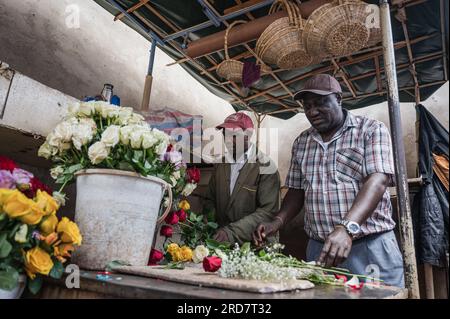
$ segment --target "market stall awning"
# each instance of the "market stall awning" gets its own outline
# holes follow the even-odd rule
[[[192,58],[186,55],[186,47],[195,40],[226,30],[226,25],[236,20],[245,20],[249,21],[266,16],[272,0],[220,0],[94,0],[113,15],[117,21],[121,20],[151,41],[154,40],[161,49],[174,59],[196,79],[215,94],[229,101],[236,110],[248,109],[260,114],[266,114],[287,119],[301,111],[301,106],[291,98],[307,78],[318,73],[337,74],[344,91],[344,106],[349,109],[359,108],[386,101],[387,97],[381,44],[379,43],[348,56],[325,60],[318,64],[295,70],[282,70],[275,67],[244,95],[237,84],[220,78],[215,71],[219,63],[224,60],[224,51],[220,50]],[[392,19],[400,99],[401,103],[423,101],[447,81],[448,59],[446,48],[448,44],[448,0],[393,0],[392,5]],[[256,61],[253,54],[256,41],[253,39],[245,43],[241,43],[230,49],[230,56],[242,60]],[[373,4],[378,4],[377,0],[364,1]]]

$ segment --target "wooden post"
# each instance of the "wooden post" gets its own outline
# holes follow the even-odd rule
[[[152,77],[154,63],[156,47],[156,41],[152,39],[151,46],[149,64],[147,75],[145,79],[143,97],[141,107],[141,111],[144,112],[148,111],[150,107],[149,105],[150,101],[151,90],[153,78],[153,75]]]
[[[397,202],[400,221],[401,249],[403,253],[405,273],[405,284],[408,289],[410,298],[417,299],[420,297],[417,271],[416,257],[414,243],[412,220],[409,199],[409,193],[406,168],[406,163],[401,120],[399,94],[397,80],[393,39],[389,4],[387,0],[380,0],[380,15],[384,61],[388,92],[388,98],[389,116],[393,146],[396,177]]]

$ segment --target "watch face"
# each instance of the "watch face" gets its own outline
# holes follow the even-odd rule
[[[349,223],[348,226],[348,230],[353,234],[355,234],[359,232],[360,228],[358,224],[354,223]]]

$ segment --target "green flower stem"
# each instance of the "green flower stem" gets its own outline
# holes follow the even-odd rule
[[[69,181],[70,180],[66,180],[62,185],[58,191],[60,194],[64,188]]]

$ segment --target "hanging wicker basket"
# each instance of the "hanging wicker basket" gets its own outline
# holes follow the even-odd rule
[[[322,6],[315,10],[310,16],[306,24],[304,40],[307,51],[310,55],[324,57],[349,55],[357,51],[366,46],[369,38],[370,32],[366,25],[367,11],[367,4],[358,0],[336,0],[333,2]]]
[[[247,22],[242,20],[237,20],[230,24],[227,29],[225,33],[224,48],[225,56],[225,60],[220,63],[217,68],[216,71],[219,76],[233,82],[242,82],[242,74],[244,63],[238,60],[230,59],[228,51],[228,40],[229,32],[236,24],[245,23]]]
[[[301,17],[299,8],[296,4],[285,0],[276,0],[268,13],[271,14],[284,8],[288,12],[288,17],[284,17],[276,20],[265,29],[256,43],[256,53],[265,63],[272,64],[276,64],[279,68],[286,69],[294,69],[310,65],[313,59],[306,51],[303,42],[302,32],[305,21]]]

